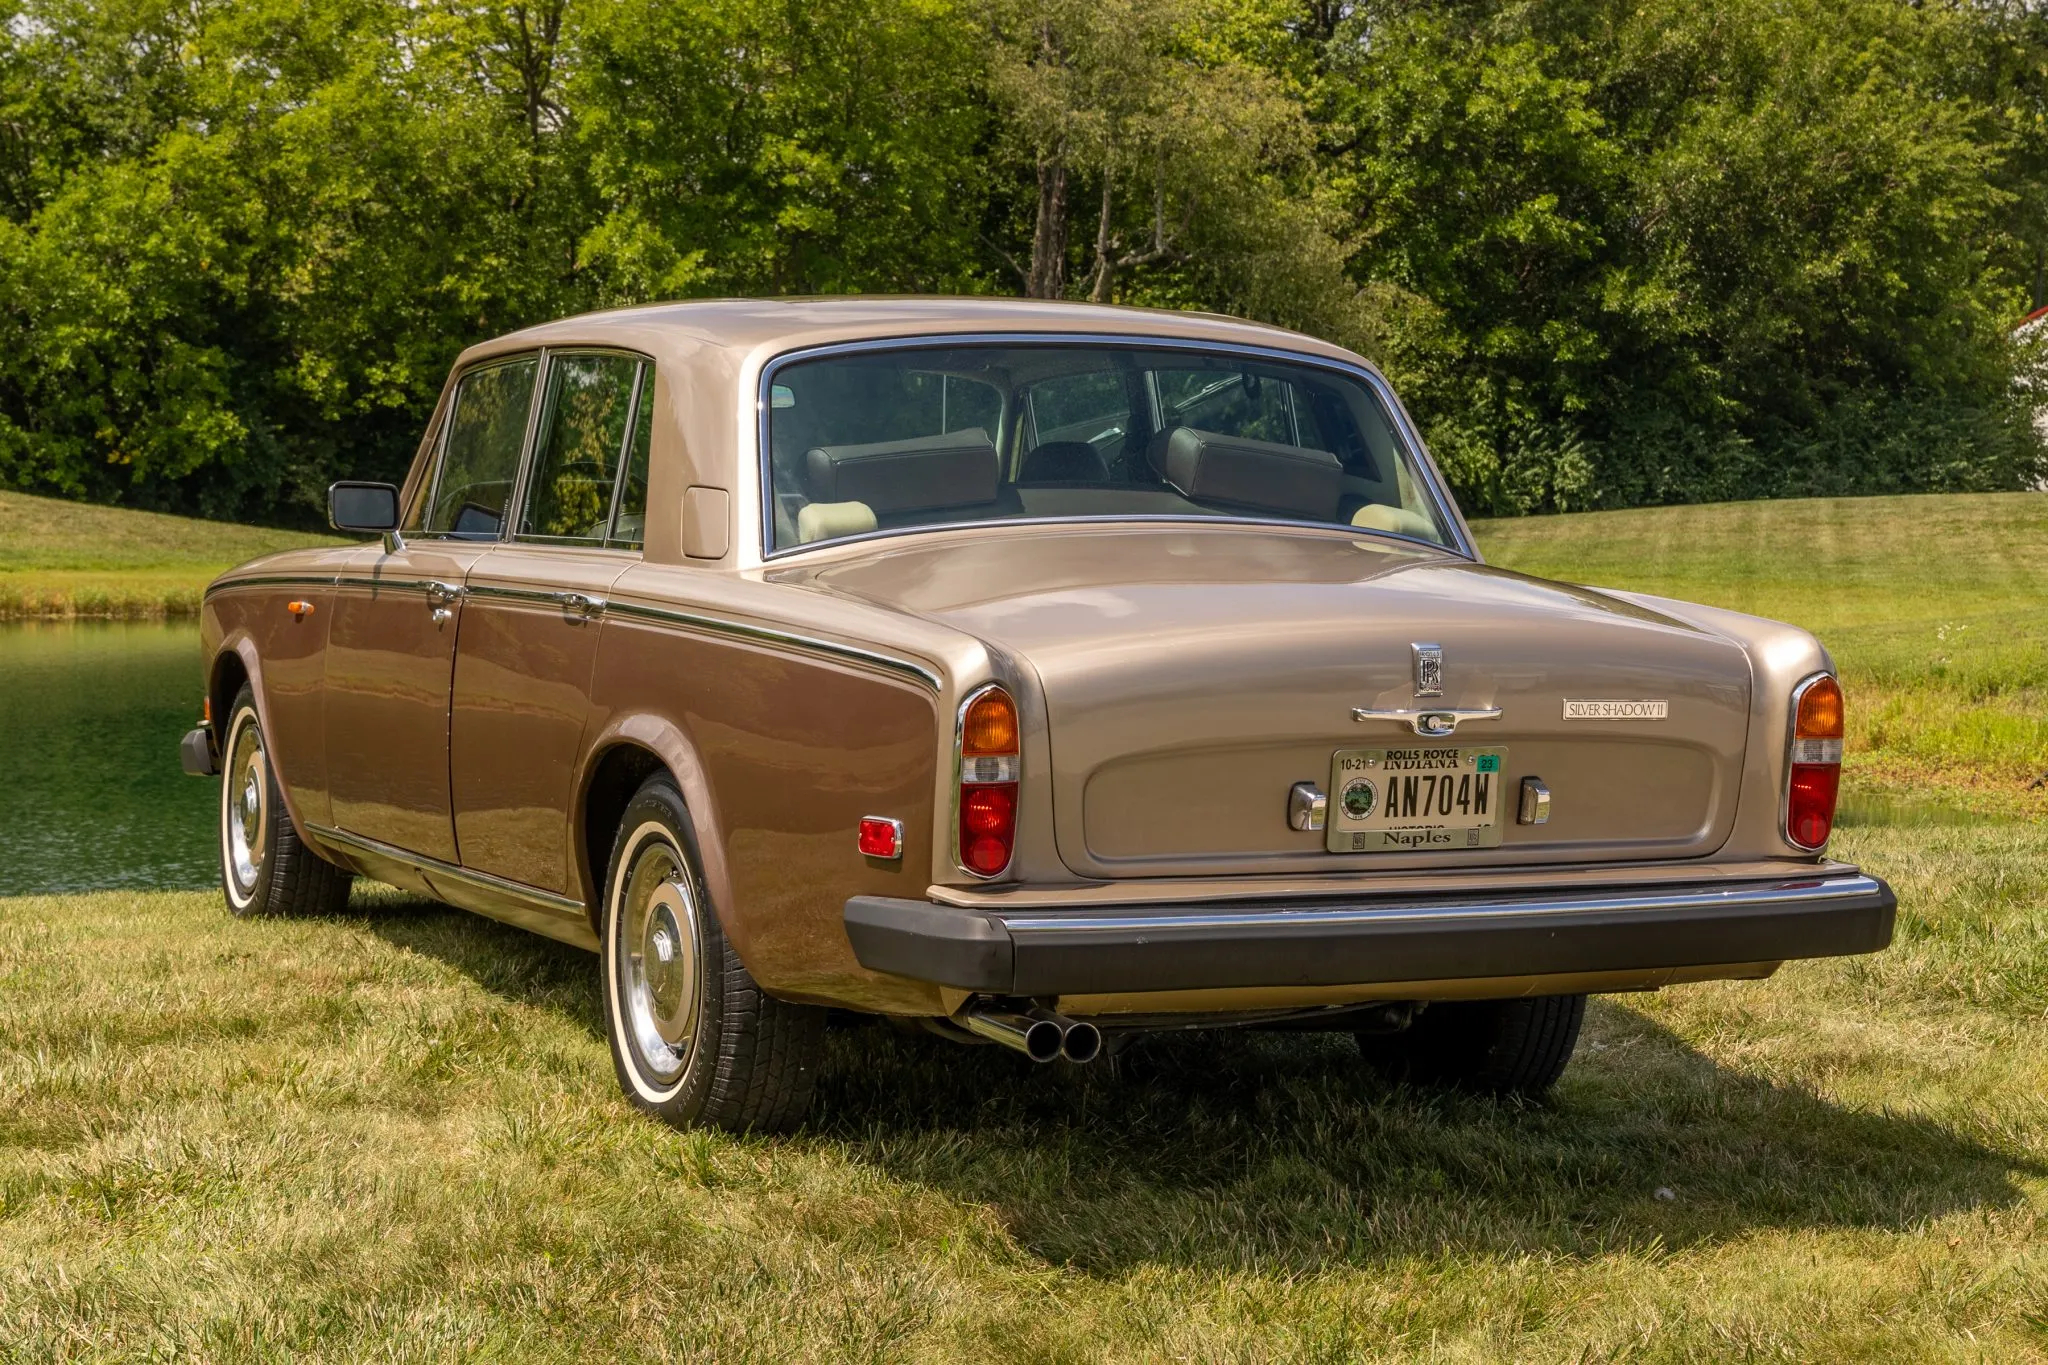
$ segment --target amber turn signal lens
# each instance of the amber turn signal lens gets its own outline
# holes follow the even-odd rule
[[[961,749],[963,757],[1015,755],[1019,752],[1017,714],[1011,698],[999,688],[991,687],[979,695],[969,706],[963,719]]]
[[[1844,735],[1844,719],[1843,696],[1839,685],[1834,678],[1823,675],[1806,687],[1800,697],[1794,730],[1795,739],[1841,740]]]

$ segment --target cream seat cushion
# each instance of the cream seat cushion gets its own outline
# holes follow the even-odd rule
[[[1414,512],[1381,504],[1368,504],[1359,508],[1351,517],[1351,524],[1361,528],[1395,533],[1432,541],[1439,540],[1439,532],[1428,519]]]
[[[800,509],[797,519],[798,543],[811,543],[816,541],[871,532],[877,529],[877,515],[867,503],[858,500],[827,503],[808,503]]]

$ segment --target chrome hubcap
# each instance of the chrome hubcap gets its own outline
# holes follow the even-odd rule
[[[223,792],[223,818],[228,868],[238,893],[249,894],[260,876],[266,854],[269,817],[267,773],[261,733],[252,714],[241,717],[231,740]]]
[[[652,1078],[667,1084],[680,1076],[687,1067],[694,1044],[700,969],[696,903],[686,872],[674,848],[663,839],[650,839],[631,865],[619,909],[618,991],[631,1041]]]

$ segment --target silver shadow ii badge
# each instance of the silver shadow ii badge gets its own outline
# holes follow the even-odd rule
[[[1411,644],[1414,675],[1414,695],[1418,697],[1434,697],[1443,695],[1443,651],[1440,644],[1417,642]]]

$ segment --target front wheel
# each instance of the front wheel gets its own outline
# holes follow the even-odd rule
[[[345,909],[353,879],[351,872],[320,859],[304,844],[284,804],[282,793],[270,762],[251,687],[243,685],[231,706],[223,754],[219,839],[222,887],[230,912],[238,917],[331,914]]]
[[[1407,1029],[1393,1034],[1360,1033],[1356,1037],[1365,1060],[1390,1079],[1428,1085],[1446,1085],[1485,1093],[1539,1097],[1554,1085],[1572,1055],[1583,1021],[1586,999],[1583,994],[1498,1000],[1440,1002],[1427,1006]]]
[[[735,1131],[783,1131],[802,1122],[824,1050],[825,1010],[779,1001],[762,991],[725,939],[702,880],[691,821],[679,792],[665,774],[644,783],[625,811],[612,853],[603,914],[601,983],[608,1040],[621,1087],[636,1106],[678,1127],[714,1126]]]

